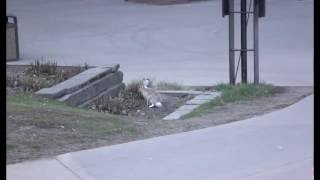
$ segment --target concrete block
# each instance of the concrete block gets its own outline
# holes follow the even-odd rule
[[[116,64],[112,65],[107,65],[102,67],[106,68],[110,68],[113,73],[117,72],[120,67],[120,65],[119,64]]]
[[[66,95],[58,100],[66,103],[72,106],[76,106],[85,102],[100,94],[102,92],[118,84],[122,83],[123,78],[123,74],[121,71],[117,71],[119,72],[109,74],[106,76],[89,84],[86,86],[76,91]]]
[[[186,114],[179,111],[174,111],[174,112],[170,114],[163,118],[163,120],[175,120],[179,119],[184,115],[182,114]]]
[[[217,92],[215,93],[207,94],[203,94],[199,95],[194,98],[196,100],[210,100],[215,98],[221,94]]]
[[[36,92],[35,94],[50,98],[57,98],[61,97],[66,94],[69,94],[79,89],[96,80],[99,79],[104,76],[113,72],[116,68],[104,67],[97,67],[95,68],[91,68],[67,80],[49,88],[44,88]]]
[[[165,120],[175,120],[179,119],[183,116],[191,112],[196,108],[200,106],[198,105],[184,105],[182,106],[172,113],[162,119]]]
[[[162,119],[165,120],[174,120],[179,119],[183,116],[191,112],[202,104],[206,103],[215,98],[221,94],[220,92],[215,92],[207,91],[209,92],[204,92],[201,94],[190,100],[186,102],[186,104],[180,107],[175,111],[164,118]]]
[[[185,103],[188,105],[200,105],[206,103],[210,101],[210,99],[192,99],[188,101]]]
[[[184,105],[180,107],[175,111],[181,111],[192,110],[200,106],[198,105]]]
[[[87,107],[92,103],[98,99],[104,96],[108,96],[113,97],[117,96],[119,92],[125,88],[125,84],[123,83],[119,84],[118,84],[112,87],[101,93],[95,97],[94,97],[79,105],[77,106],[82,108]]]

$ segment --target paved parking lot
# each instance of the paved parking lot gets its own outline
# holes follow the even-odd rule
[[[211,85],[218,82],[228,82],[228,19],[221,16],[221,0],[202,1],[196,3],[166,6],[154,6],[127,2],[120,0],[27,0],[23,1],[17,0],[7,0],[7,11],[18,15],[21,54],[22,60],[14,64],[28,64],[35,59],[42,57],[46,59],[58,61],[62,65],[78,65],[86,62],[92,65],[101,65],[119,63],[124,73],[125,81],[143,77],[147,77],[174,82],[178,82],[190,85]],[[300,1],[292,0],[267,0],[266,17],[260,20],[260,49],[261,81],[283,85],[313,85],[313,0]],[[249,52],[249,80],[252,80],[252,54]],[[252,31],[252,23],[247,30]],[[248,46],[252,45],[250,40]]]

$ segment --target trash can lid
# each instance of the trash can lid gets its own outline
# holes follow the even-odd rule
[[[7,13],[6,16],[9,17],[15,17],[16,19],[17,16],[13,14],[9,13]]]

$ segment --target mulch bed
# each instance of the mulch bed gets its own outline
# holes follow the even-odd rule
[[[181,106],[194,97],[193,95],[174,96],[168,95],[159,94],[161,97],[162,107],[160,108],[155,107],[151,108],[147,106],[147,104],[145,100],[138,90],[138,84],[130,85],[130,84],[116,97],[102,97],[94,103],[89,106],[89,108],[100,112],[105,112],[118,115],[125,115],[129,117],[136,117],[146,119],[160,119],[171,113]]]

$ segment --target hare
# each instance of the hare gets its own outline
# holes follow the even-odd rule
[[[156,91],[149,87],[147,86],[150,84],[150,80],[148,79],[143,79],[142,85],[139,88],[140,93],[142,94],[145,99],[148,106],[151,107],[162,107],[161,98],[159,94]]]

